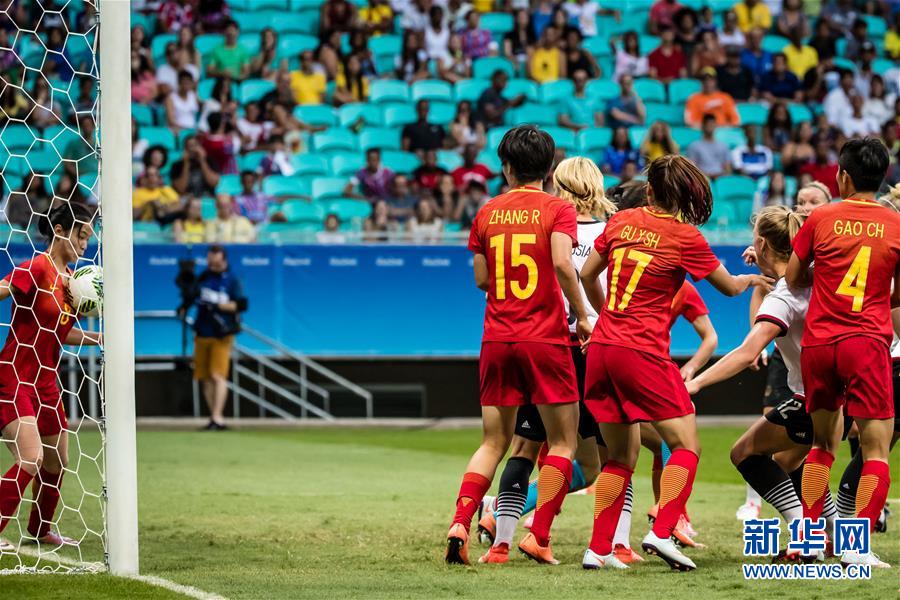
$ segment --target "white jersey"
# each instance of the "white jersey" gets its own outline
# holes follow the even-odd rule
[[[580,272],[588,257],[593,250],[595,241],[605,229],[606,223],[601,221],[584,222],[580,221],[577,224],[578,246],[572,250],[572,258],[576,271]],[[588,320],[593,328],[599,316],[589,302],[583,289],[580,288],[582,297],[587,313]],[[569,328],[571,333],[575,333],[575,319],[569,315]],[[604,293],[606,293],[606,277],[604,272],[600,275],[600,280]],[[564,296],[567,314],[569,314],[569,307]]]
[[[900,360],[900,337],[899,339],[895,333],[893,340],[891,348],[891,355],[893,360]]]
[[[773,290],[766,295],[758,311],[755,322],[763,321],[773,323],[782,328],[782,334],[774,341],[781,353],[788,371],[787,381],[789,387],[795,394],[803,395],[804,391],[800,366],[801,344],[810,297],[811,289],[791,290],[783,277],[776,284]]]

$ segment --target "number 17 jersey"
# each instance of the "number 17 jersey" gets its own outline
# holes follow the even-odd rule
[[[701,234],[694,226],[680,221],[671,215],[643,207],[619,212],[611,217],[604,231],[596,240],[594,247],[600,254],[608,257],[607,276],[607,298],[592,336],[592,342],[629,348],[669,359],[671,307],[674,297],[683,284],[686,272],[696,280],[703,279],[717,269],[720,263]]]
[[[550,238],[553,232],[562,232],[571,238],[573,247],[577,247],[577,214],[572,204],[535,188],[524,187],[515,189],[492,199],[479,210],[471,228],[468,246],[473,253],[485,255],[489,278],[487,306],[485,314],[483,342],[539,342],[564,345],[570,344],[566,312],[552,257]]]

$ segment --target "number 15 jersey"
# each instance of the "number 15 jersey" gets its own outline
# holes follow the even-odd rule
[[[552,257],[550,238],[553,232],[560,232],[570,236],[574,248],[578,243],[576,210],[572,204],[535,188],[523,187],[495,197],[479,210],[472,225],[468,246],[473,253],[485,255],[489,277],[488,298],[484,324],[483,342],[538,342],[569,345],[569,332],[565,308]]]
[[[644,207],[618,212],[611,217],[603,233],[596,239],[594,247],[601,255],[608,256],[607,279],[607,298],[590,341],[634,349],[669,359],[671,307],[674,298],[684,281],[686,272],[696,280],[704,279],[721,265],[705,239],[695,227],[678,220],[673,216]]]
[[[850,199],[817,208],[811,213],[793,241],[794,253],[803,261],[814,260],[812,294],[802,343],[804,347],[830,344],[847,337],[862,335],[883,339],[888,346],[892,340],[890,309],[891,286],[900,258],[900,214],[871,201]]]

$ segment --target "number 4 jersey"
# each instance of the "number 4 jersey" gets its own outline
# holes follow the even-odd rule
[[[669,359],[670,324],[673,299],[684,281],[686,272],[696,280],[703,279],[717,269],[720,263],[701,234],[694,226],[684,223],[669,215],[645,207],[621,211],[611,217],[603,233],[595,242],[595,249],[602,255],[608,256],[606,301],[592,336],[592,342],[626,347]]]
[[[472,252],[486,256],[489,278],[488,298],[484,326],[483,342],[516,342],[525,341],[569,345],[569,334],[566,313],[552,258],[550,238],[553,232],[562,232],[571,238],[573,248],[578,244],[576,212],[573,205],[536,188],[522,187],[496,197],[479,210],[472,225],[468,246]]]
[[[890,310],[891,285],[900,260],[900,215],[871,201],[845,200],[813,210],[793,242],[794,253],[803,261],[814,260],[813,288],[803,341],[803,347],[826,345],[851,336],[863,335],[883,339],[887,345],[892,341]]]

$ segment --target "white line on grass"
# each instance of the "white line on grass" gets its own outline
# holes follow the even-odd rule
[[[182,585],[160,577],[149,575],[136,575],[128,578],[166,589],[185,596],[199,600],[225,600],[223,596],[205,591],[191,586]]]

